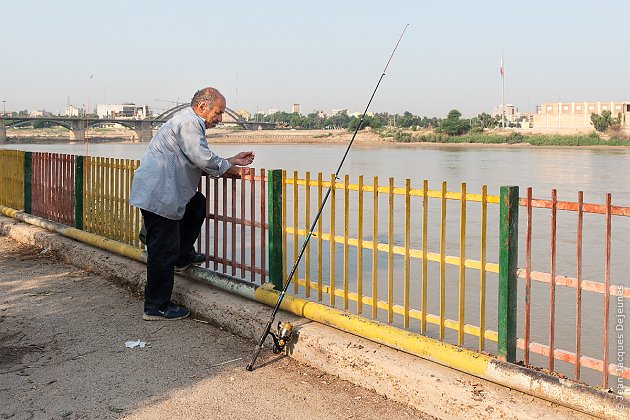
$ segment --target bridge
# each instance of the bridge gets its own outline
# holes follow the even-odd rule
[[[14,117],[0,116],[0,143],[6,142],[7,135],[5,131],[9,128],[14,128],[39,121],[66,128],[70,131],[70,139],[78,141],[85,139],[87,130],[96,127],[108,124],[118,124],[129,129],[133,130],[135,134],[134,138],[140,141],[150,141],[154,129],[167,121],[177,112],[191,104],[183,104],[172,108],[152,119],[131,119],[109,118],[99,118],[91,119],[87,118],[54,116],[38,117],[20,116]],[[224,112],[234,121],[226,121],[222,124],[235,125],[239,125],[247,130],[271,129],[276,127],[274,123],[258,122],[247,121],[239,114],[227,107]]]

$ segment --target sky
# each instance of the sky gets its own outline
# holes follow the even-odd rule
[[[68,101],[75,106],[129,102],[161,109],[175,105],[165,101],[189,101],[196,90],[209,85],[218,88],[226,97],[228,107],[253,112],[274,109],[290,112],[293,103],[300,103],[302,113],[348,108],[349,112],[363,111],[406,24],[410,24],[391,62],[370,107],[370,111],[443,117],[453,108],[468,116],[490,111],[502,102],[502,84],[499,68],[503,56],[505,76],[505,102],[516,105],[521,112],[533,112],[538,103],[560,101],[630,101],[630,0],[611,0],[603,3],[583,0],[477,1],[457,0],[391,1],[212,1],[208,0],[98,1],[0,0],[0,98],[7,111],[44,109],[62,113]]]

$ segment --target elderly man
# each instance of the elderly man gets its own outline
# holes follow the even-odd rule
[[[145,291],[143,320],[171,320],[185,318],[191,313],[188,309],[170,302],[174,281],[174,270],[181,271],[200,261],[193,247],[206,214],[204,195],[196,191],[203,171],[214,177],[238,173],[237,166],[247,166],[254,161],[254,152],[243,152],[226,159],[218,156],[209,149],[205,134],[205,129],[214,127],[221,121],[226,105],[225,97],[217,90],[209,87],[197,91],[192,98],[191,105],[175,114],[170,120],[161,126],[150,142],[146,153],[134,175],[129,203],[141,209],[146,230],[145,242],[147,247],[147,280]]]

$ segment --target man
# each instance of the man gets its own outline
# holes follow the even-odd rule
[[[254,152],[242,152],[232,157],[225,159],[210,152],[204,131],[221,123],[226,104],[225,98],[218,90],[208,87],[196,92],[190,106],[178,112],[158,130],[150,142],[146,153],[134,175],[129,203],[141,209],[146,230],[147,264],[147,281],[145,289],[144,311],[143,320],[171,320],[186,318],[191,313],[187,308],[175,305],[170,301],[174,282],[174,268],[181,272],[199,260],[193,246],[199,234],[206,212],[204,195],[196,191],[203,171],[216,178],[226,174],[238,174],[237,166],[247,166],[254,161]]]

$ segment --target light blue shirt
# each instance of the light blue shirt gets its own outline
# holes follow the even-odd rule
[[[232,166],[227,160],[218,156],[209,149],[206,137],[204,120],[196,114],[190,106],[177,113],[169,120],[161,126],[148,145],[147,151],[134,175],[130,196],[130,204],[172,220],[181,220],[187,204],[195,193],[203,171],[214,177],[220,177]]]

